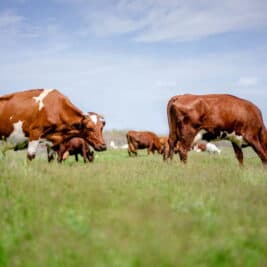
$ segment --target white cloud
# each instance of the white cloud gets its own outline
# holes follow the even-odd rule
[[[190,0],[181,2],[177,1],[167,1],[137,0],[133,1],[127,0],[121,1],[114,1],[112,6],[110,5],[105,8],[99,9],[89,12],[86,17],[89,29],[99,36],[108,36],[118,34],[133,33],[135,41],[144,42],[173,41],[184,41],[204,38],[212,35],[229,32],[256,28],[267,25],[267,2],[263,0],[242,0],[208,1],[209,0],[196,1]]]

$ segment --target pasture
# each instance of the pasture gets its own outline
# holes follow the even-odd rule
[[[44,156],[39,156],[28,165],[26,161],[26,151],[18,152],[7,152],[6,158],[0,160],[0,266],[17,267],[52,267],[60,266],[121,267],[174,266],[197,267],[237,266],[244,267],[267,266],[267,172],[254,152],[245,148],[245,167],[241,170],[231,148],[224,148],[220,156],[189,152],[189,163],[185,166],[178,162],[177,155],[172,162],[164,163],[159,155],[147,156],[145,151],[140,152],[138,158],[129,158],[126,150],[110,150],[96,154],[96,160],[91,164],[75,163],[74,158],[70,158],[61,165],[55,162],[48,164]]]

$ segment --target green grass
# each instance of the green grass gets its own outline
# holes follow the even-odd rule
[[[147,156],[143,150],[137,158],[129,158],[127,152],[118,150],[96,153],[95,163],[90,164],[76,163],[72,157],[62,164],[53,163],[48,164],[44,155],[27,164],[25,152],[7,152],[5,158],[0,160],[0,266],[50,267],[65,266],[133,267],[154,266],[158,267],[185,266],[217,267],[224,266],[230,267],[237,266],[244,267],[267,266],[267,173],[254,153],[247,149],[245,156],[245,167],[240,169],[231,149],[224,149],[220,156],[191,152],[186,166],[179,163],[177,157],[171,162],[164,163],[159,155]]]

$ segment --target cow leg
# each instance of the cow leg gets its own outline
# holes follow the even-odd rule
[[[84,162],[85,164],[87,161],[87,150],[85,144],[82,146],[82,154]]]
[[[57,158],[58,163],[60,163],[64,160],[66,160],[69,155],[69,154],[64,144],[60,144],[58,149],[57,152],[58,157]]]
[[[181,162],[186,163],[187,161],[188,156],[188,152],[190,151],[192,143],[193,143],[194,136],[193,135],[191,136],[188,135],[185,140],[178,141],[176,147],[177,145],[177,148],[180,159]]]
[[[172,161],[173,156],[173,152],[171,155],[171,152],[169,142],[165,144],[163,150],[163,160],[166,161],[169,157]]]
[[[136,150],[132,152],[134,155],[135,156],[137,156],[137,151]]]
[[[79,154],[75,153],[75,161],[78,162],[78,155]]]
[[[263,164],[267,167],[267,151],[266,153],[263,147],[259,141],[259,140],[254,138],[248,141],[247,139],[247,142],[251,145],[253,149],[260,158]]]
[[[169,136],[168,143],[165,147],[164,150],[164,158],[166,159],[170,158],[171,160],[173,159],[174,151],[175,143],[174,139],[173,139],[170,137]]]
[[[90,151],[90,149],[88,149],[87,154],[87,158],[89,162],[93,162],[94,158],[94,151]]]
[[[39,143],[39,140],[33,140],[29,141],[29,143],[27,151],[27,157],[29,161],[30,159],[30,161],[35,158],[35,157]]]
[[[55,159],[54,158],[55,151],[51,149],[52,148],[48,145],[46,146],[47,148],[47,154],[48,162],[50,162]]]
[[[187,161],[188,155],[188,151],[190,150],[186,149],[187,148],[183,145],[179,144],[178,155],[179,153],[180,160],[181,162],[186,163]]]
[[[129,143],[128,148],[128,153],[130,157],[133,153],[135,156],[137,156],[137,153],[135,148],[133,144],[131,143]]]
[[[242,150],[236,143],[232,142],[232,146],[234,150],[235,154],[236,157],[239,162],[239,164],[242,168],[243,166],[243,154]]]

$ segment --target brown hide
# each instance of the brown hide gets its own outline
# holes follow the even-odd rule
[[[18,122],[22,122],[22,127],[23,133],[28,139],[30,147],[31,141],[39,141],[41,139],[51,142],[52,147],[56,147],[65,140],[75,136],[82,137],[91,142],[93,147],[97,150],[105,150],[106,146],[101,132],[95,130],[95,124],[88,115],[83,114],[81,110],[74,106],[67,97],[63,95],[56,89],[47,90],[41,89],[35,89],[31,90],[23,91],[0,97],[0,136],[5,139],[9,138],[14,129],[14,124]],[[28,146],[28,158],[31,159],[35,156],[35,151],[30,151]],[[41,95],[48,92],[43,98],[42,101],[37,102]],[[92,142],[91,137],[93,135],[98,137]]]
[[[90,150],[89,144],[87,143],[85,139],[77,137],[73,137],[75,138],[72,138],[68,141],[64,143],[60,144],[58,154],[58,161],[61,162],[61,161],[66,159],[67,158],[63,155],[67,155],[64,153],[68,152],[69,155],[74,155],[77,162],[79,153],[83,158],[85,163],[88,161],[92,162],[94,159],[94,152]]]
[[[170,152],[172,155],[175,144],[178,146],[178,151],[181,161],[186,162],[187,158],[187,154],[193,143],[194,139],[201,130],[204,130],[203,139],[209,141],[215,139],[227,139],[231,141],[233,146],[236,157],[241,165],[243,164],[243,159],[242,144],[236,139],[231,138],[231,133],[243,138],[247,145],[251,146],[260,158],[264,164],[267,164],[267,146],[266,129],[263,122],[261,111],[252,103],[246,100],[230,95],[221,94],[201,95],[194,95],[187,94],[172,97],[168,102],[167,111],[169,127],[169,134]]]
[[[102,150],[97,148],[96,148],[95,144],[99,142],[100,140],[100,143],[105,144],[105,142],[103,136],[103,129],[106,123],[103,116],[100,115],[94,112],[87,112],[89,119],[86,125],[86,128],[91,129],[90,127],[94,130],[88,131],[87,132],[87,136],[86,141],[93,147],[97,150]],[[93,125],[91,126],[91,122],[93,121]]]
[[[128,153],[130,157],[132,154],[137,155],[137,150],[140,149],[147,149],[149,155],[150,152],[154,153],[156,151],[161,154],[161,145],[160,141],[158,137],[155,133],[147,131],[129,131],[126,135],[127,140],[128,144]]]

